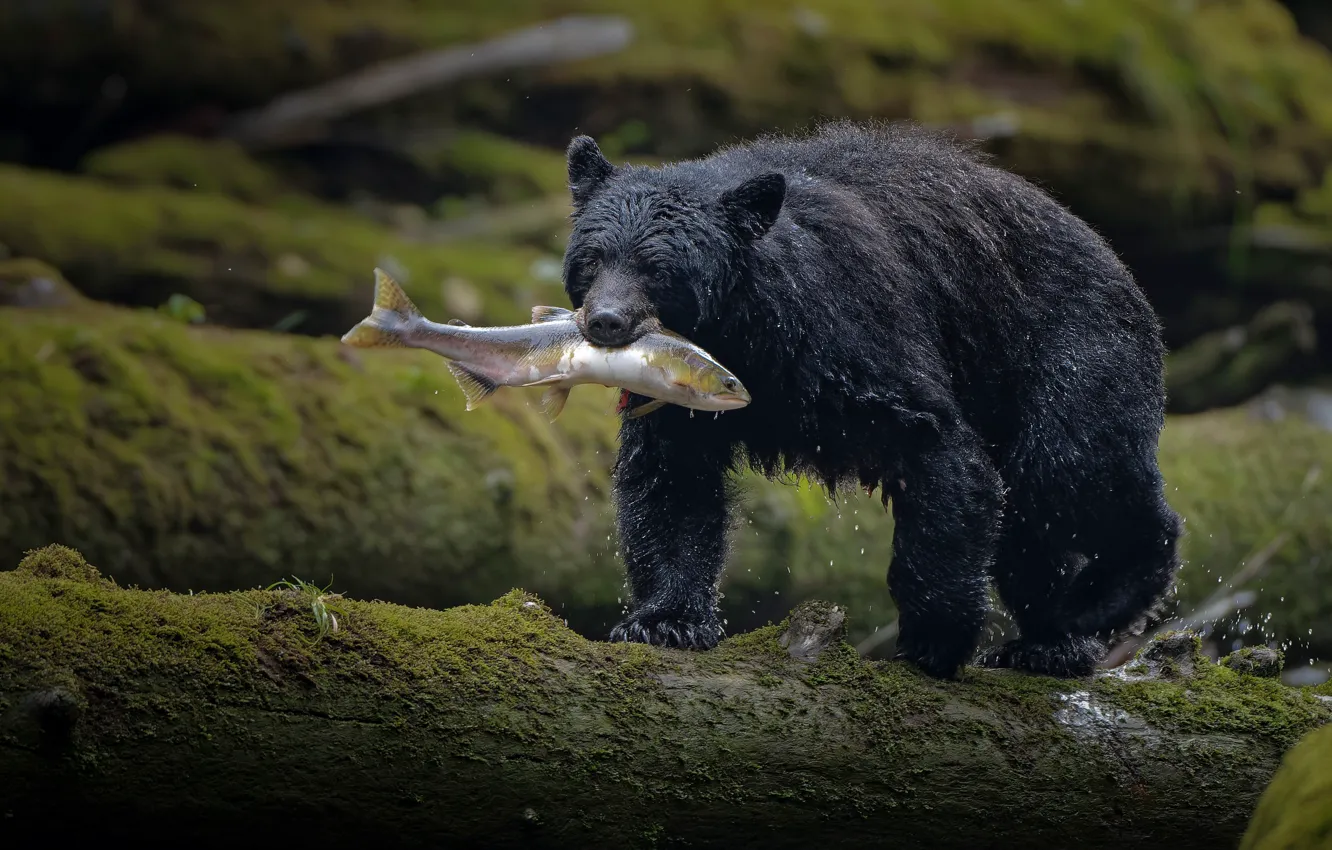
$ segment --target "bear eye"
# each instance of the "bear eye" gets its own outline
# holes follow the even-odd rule
[[[654,271],[653,276],[654,281],[661,284],[669,283],[670,279],[670,274],[666,271],[662,269],[658,269]]]

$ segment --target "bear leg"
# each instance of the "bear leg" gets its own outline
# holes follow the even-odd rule
[[[893,558],[888,573],[888,585],[899,611],[900,630],[895,658],[909,661],[936,678],[953,678],[976,651],[988,604],[988,573],[998,536],[1002,498],[1002,481],[976,435],[961,427],[905,462],[902,479],[905,487],[892,496],[895,525]]]
[[[727,524],[731,499],[727,479],[731,459],[725,446],[709,445],[704,439],[683,439],[671,431],[667,416],[625,421],[614,473],[614,491],[618,536],[631,590],[633,612],[613,628],[608,639],[614,642],[635,642],[690,649],[712,649],[724,633],[717,612],[717,585],[725,561]]]
[[[1071,678],[1089,675],[1106,652],[1106,645],[1095,637],[1073,633],[1063,618],[1060,603],[1078,570],[1074,553],[1058,551],[1043,537],[1033,533],[1020,515],[1010,516],[992,571],[1001,601],[1018,626],[1019,638],[983,652],[976,662],[981,666],[996,668],[1015,668],[1042,675]]]
[[[1181,518],[1168,506],[1159,476],[1139,487],[1116,486],[1124,501],[1106,508],[1103,514],[1108,519],[1086,535],[1093,543],[1088,564],[1077,576],[1062,601],[1063,616],[1074,633],[1108,638],[1113,632],[1130,626],[1167,592],[1179,567],[1177,542],[1182,532]]]

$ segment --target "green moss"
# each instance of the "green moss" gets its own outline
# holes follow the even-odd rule
[[[478,194],[495,203],[512,203],[555,195],[567,195],[567,179],[565,159],[562,152],[522,143],[489,133],[460,131],[449,136],[444,142],[429,148],[420,148],[414,152],[415,159],[422,165],[445,180],[451,187],[451,194]]]
[[[1238,672],[1268,678],[1280,677],[1284,662],[1284,655],[1279,651],[1262,646],[1260,647],[1249,647],[1233,652],[1221,659],[1219,663]]]
[[[596,456],[610,453],[612,391],[576,392],[564,417],[552,429],[524,390],[502,393],[482,410],[464,413],[460,390],[434,357],[418,352],[377,352],[363,358],[336,343],[253,333],[227,333],[133,312],[92,306],[63,312],[0,311],[0,377],[6,388],[0,413],[0,549],[16,560],[24,550],[54,542],[77,546],[121,580],[186,589],[226,589],[267,584],[283,573],[389,598],[464,601],[478,593],[493,595],[520,581],[548,589],[581,580],[618,585],[609,555],[609,518],[603,514],[606,480]]]
[[[1270,0],[1176,8],[1144,0],[1115,4],[1069,4],[1058,0],[1006,5],[1000,10],[984,0],[900,3],[887,18],[871,7],[821,1],[779,12],[764,2],[689,3],[670,12],[606,0],[592,9],[626,15],[636,26],[632,48],[547,74],[541,84],[614,88],[623,106],[601,120],[612,127],[629,118],[632,87],[645,87],[658,98],[655,108],[644,113],[647,133],[658,153],[695,153],[728,136],[807,120],[808,114],[904,115],[935,123],[978,127],[998,115],[1017,129],[1002,145],[1004,154],[1044,180],[1127,214],[1147,194],[1161,198],[1169,209],[1204,198],[1229,208],[1231,180],[1270,187],[1306,185],[1311,176],[1306,163],[1326,163],[1332,113],[1318,93],[1332,84],[1332,63],[1322,48],[1302,40],[1287,12]],[[533,3],[498,10],[476,2],[459,8],[454,19],[475,37],[551,14],[548,7]],[[1089,176],[1113,168],[1117,178],[1088,192]]]
[[[55,578],[89,582],[97,582],[101,580],[100,571],[87,563],[81,553],[68,547],[56,544],[28,552],[18,566],[16,571],[38,578]]]
[[[1324,721],[1328,709],[1313,693],[1284,686],[1279,681],[1247,675],[1202,657],[1192,676],[1179,678],[1177,682],[1153,679],[1139,679],[1132,674],[1098,677],[1092,691],[1111,700],[1114,705],[1161,728],[1180,732],[1242,734],[1255,731],[1288,747],[1310,728]]]
[[[1282,765],[1263,794],[1240,846],[1241,850],[1323,850],[1332,844],[1332,725],[1309,733],[1283,757]]]
[[[490,37],[566,13],[624,15],[634,24],[634,42],[625,50],[496,83],[478,82],[451,87],[446,96],[416,98],[415,107],[434,116],[445,110],[518,126],[549,121],[533,106],[554,97],[595,100],[599,107],[590,130],[666,156],[701,152],[721,140],[807,121],[810,115],[896,115],[964,128],[1013,127],[1001,145],[1003,155],[1043,181],[1080,196],[1120,222],[1144,221],[1144,195],[1161,201],[1161,217],[1188,212],[1193,204],[1230,211],[1237,202],[1233,188],[1286,191],[1317,183],[1327,165],[1332,111],[1322,93],[1332,87],[1332,62],[1322,46],[1301,37],[1289,13],[1277,0],[1254,0],[1190,6],[1139,0],[1107,4],[1039,0],[997,8],[988,0],[904,0],[886,16],[876,7],[826,0],[779,8],[764,0],[692,1],[670,7],[602,0],[589,4],[450,2],[301,3],[280,13],[255,0],[243,0],[224,15],[202,9],[142,10],[112,26],[69,9],[38,17],[12,13],[0,19],[6,50],[0,53],[0,96],[64,102],[60,86],[23,86],[31,75],[65,80],[110,64],[124,69],[127,87],[144,101],[173,103],[182,98],[258,104],[302,84],[334,77],[354,66],[428,47]]]
[[[454,317],[461,302],[467,321],[498,324],[528,321],[532,303],[565,304],[559,276],[543,272],[535,261],[550,257],[537,250],[479,240],[441,246],[415,242],[346,211],[312,204],[280,209],[251,206],[226,197],[155,186],[122,187],[91,179],[0,166],[0,243],[59,268],[85,295],[102,300],[154,306],[173,293],[185,294],[204,304],[211,321],[232,326],[269,327],[298,310],[309,314],[299,331],[339,335],[369,312],[373,286],[371,271],[376,265],[390,267],[425,312],[441,320]],[[452,295],[463,288],[473,297],[462,302]]]
[[[1186,562],[1176,585],[1182,607],[1198,605],[1226,584],[1248,561],[1273,546],[1271,557],[1261,575],[1241,588],[1257,593],[1256,601],[1239,617],[1229,617],[1214,625],[1223,639],[1283,641],[1289,664],[1303,663],[1305,652],[1314,657],[1332,654],[1332,634],[1319,626],[1332,619],[1332,594],[1322,593],[1332,572],[1332,481],[1325,473],[1332,465],[1332,434],[1301,416],[1289,416],[1278,422],[1259,422],[1248,409],[1239,408],[1171,418],[1162,436],[1160,457],[1170,503],[1186,520],[1182,552]],[[1246,617],[1251,626],[1247,633],[1237,623]]]
[[[1130,735],[1123,740],[1134,753],[1110,755],[1088,745],[1058,721],[1059,694],[1079,684],[973,669],[959,682],[938,682],[901,663],[866,663],[845,643],[834,644],[811,665],[774,650],[780,625],[731,638],[716,652],[698,653],[587,641],[538,598],[515,590],[490,603],[438,611],[344,598],[345,625],[321,639],[304,601],[282,590],[175,595],[0,572],[0,651],[0,696],[56,687],[115,696],[81,703],[88,713],[72,759],[96,775],[137,784],[134,800],[147,800],[154,780],[124,763],[141,764],[148,749],[217,739],[217,751],[260,752],[294,798],[342,803],[342,793],[325,770],[293,769],[297,764],[333,766],[371,756],[393,766],[393,787],[409,797],[452,791],[455,778],[515,815],[604,838],[643,824],[620,811],[663,811],[668,835],[679,834],[675,811],[780,814],[824,829],[830,817],[852,829],[956,829],[959,822],[922,826],[920,807],[949,806],[963,781],[969,806],[1004,812],[1037,792],[1070,807],[1113,794],[1105,809],[1124,804],[1115,765],[1157,763]],[[1221,747],[1234,738],[1250,757],[1223,763],[1213,779],[1226,789],[1242,788],[1301,720],[1292,715],[1289,728],[1253,722],[1268,705],[1267,682],[1248,678],[1264,695],[1251,697],[1238,685],[1228,694],[1233,716],[1215,718]],[[230,799],[232,775],[209,768],[211,799]],[[845,781],[848,763],[877,765],[871,782]],[[450,827],[464,844],[471,817],[455,805]],[[1193,769],[1207,760],[1190,750],[1170,767]],[[1189,695],[1193,683],[1161,682],[1162,694]],[[1328,720],[1330,709],[1316,703],[1304,729]],[[1064,819],[1051,810],[1036,831],[1043,836]],[[272,808],[289,814],[290,804],[272,800]],[[539,795],[554,780],[560,793]],[[437,830],[438,813],[425,811]]]
[[[254,160],[237,144],[224,139],[207,140],[171,134],[151,136],[101,149],[88,156],[80,165],[80,172],[119,184],[155,186],[226,196],[242,202],[260,204],[276,202],[288,192],[277,174]]]

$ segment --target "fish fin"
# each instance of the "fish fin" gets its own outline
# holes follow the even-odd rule
[[[543,410],[550,421],[554,421],[560,414],[564,408],[570,393],[570,387],[552,386],[543,393],[541,401]]]
[[[356,325],[341,338],[341,342],[352,347],[367,348],[398,347],[407,347],[400,329],[383,327],[370,319],[366,319]]]
[[[381,269],[375,268],[375,291],[372,313],[341,337],[342,343],[355,347],[367,348],[384,347],[406,347],[404,334],[422,315],[396,281]]]
[[[536,306],[532,308],[531,319],[532,324],[554,321],[567,320],[573,317],[574,311],[559,307],[553,306]]]
[[[386,272],[376,267],[374,271],[376,284],[375,288],[374,307],[398,314],[405,318],[420,317],[421,313],[396,281]]]
[[[447,321],[447,324],[450,325],[460,327],[471,327],[468,323],[456,318]]]
[[[466,409],[470,411],[476,408],[494,393],[497,389],[496,383],[486,376],[463,364],[455,361],[450,361],[446,365],[463,391],[466,401]]]
[[[631,419],[638,418],[655,411],[668,403],[662,400],[653,400],[631,410],[627,413],[627,417]]]

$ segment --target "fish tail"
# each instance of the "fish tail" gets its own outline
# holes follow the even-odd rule
[[[372,313],[343,336],[341,342],[356,347],[404,347],[408,345],[406,335],[423,316],[400,286],[389,274],[379,268],[375,268],[375,292]]]

